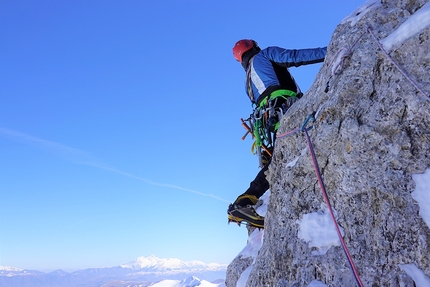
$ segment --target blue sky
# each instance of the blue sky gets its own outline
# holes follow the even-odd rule
[[[262,48],[273,45],[294,49],[327,46],[337,24],[365,1],[361,0],[255,1],[200,0],[168,1],[97,1],[18,0],[0,2],[0,36],[2,40],[0,64],[0,265],[42,270],[67,269],[114,266],[151,254],[161,258],[174,257],[184,260],[199,260],[205,262],[229,263],[247,243],[246,228],[227,224],[226,211],[228,204],[247,188],[258,171],[258,160],[250,152],[251,140],[241,141],[244,131],[239,118],[249,116],[252,108],[243,90],[244,71],[232,56],[231,49],[236,41],[243,38],[254,38]],[[290,69],[303,91],[309,88],[321,64]]]

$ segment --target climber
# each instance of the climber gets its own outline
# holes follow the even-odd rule
[[[245,86],[246,92],[253,106],[253,113],[254,115],[267,107],[282,108],[284,113],[296,101],[302,96],[301,91],[290,73],[288,68],[293,66],[297,67],[304,65],[323,62],[327,51],[327,47],[322,48],[304,49],[286,49],[274,46],[261,49],[254,40],[248,39],[244,39],[237,42],[233,48],[233,55],[238,62],[242,65],[246,73]],[[228,222],[234,222],[239,224],[243,221],[255,227],[264,228],[264,217],[257,214],[253,206],[257,203],[258,199],[269,189],[269,184],[264,173],[268,170],[274,146],[275,135],[273,140],[267,145],[263,142],[269,138],[264,137],[258,139],[261,146],[265,147],[261,153],[261,169],[246,191],[242,194],[238,196],[234,203],[230,204],[227,211],[228,217]],[[279,125],[279,117],[275,119],[268,117],[262,124],[268,132],[274,135]],[[251,130],[258,130],[254,126]]]

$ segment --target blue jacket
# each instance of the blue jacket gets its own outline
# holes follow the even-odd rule
[[[327,47],[321,48],[307,49],[291,50],[278,47],[267,47],[256,54],[250,59],[246,69],[246,92],[253,103],[259,104],[260,101],[271,93],[276,90],[283,89],[289,90],[299,94],[300,90],[294,79],[287,68],[294,66],[298,67],[302,65],[312,64],[316,63],[323,62],[327,51]]]

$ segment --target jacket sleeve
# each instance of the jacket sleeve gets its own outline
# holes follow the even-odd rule
[[[293,66],[298,67],[302,65],[306,65],[311,64],[323,62],[327,51],[327,47],[320,48],[304,49],[286,49],[278,47],[272,46],[274,47],[267,47],[261,51],[262,55],[271,61],[277,64],[288,68]]]

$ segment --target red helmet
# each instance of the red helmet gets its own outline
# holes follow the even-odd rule
[[[242,63],[242,58],[243,54],[250,50],[254,47],[258,47],[257,43],[253,40],[245,39],[241,40],[240,40],[234,45],[233,50],[233,54],[236,60]]]

